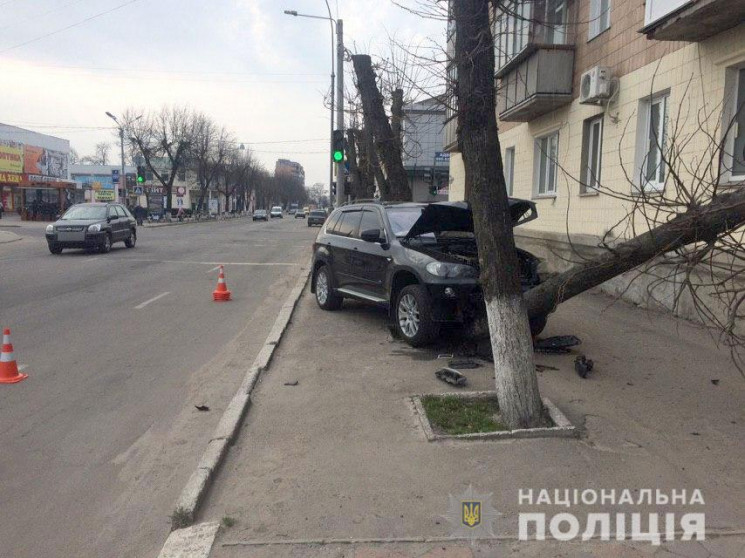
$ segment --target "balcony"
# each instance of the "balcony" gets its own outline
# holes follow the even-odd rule
[[[645,26],[641,31],[649,39],[669,41],[680,41],[699,42],[738,25],[745,20],[745,2],[741,0],[647,0],[645,15]]]
[[[571,102],[574,64],[574,25],[570,25],[570,11],[575,7],[574,3],[563,0],[535,0],[507,3],[505,11],[495,17],[496,57],[496,76],[499,80],[497,100],[497,112],[501,121],[529,121]]]

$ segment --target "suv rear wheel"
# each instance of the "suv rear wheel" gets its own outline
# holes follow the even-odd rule
[[[416,347],[425,345],[433,341],[439,331],[439,326],[432,318],[430,299],[424,287],[420,285],[408,285],[401,290],[397,298],[395,310],[395,326],[400,336],[410,345]]]
[[[331,275],[326,265],[322,265],[315,271],[315,290],[316,300],[320,308],[329,311],[338,310],[342,307],[343,298],[337,294],[333,292]]]

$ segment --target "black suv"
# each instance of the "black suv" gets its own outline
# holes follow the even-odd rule
[[[345,296],[386,306],[400,336],[412,346],[420,346],[432,341],[438,335],[440,324],[450,322],[468,324],[485,315],[485,306],[479,282],[478,256],[471,210],[465,202],[442,202],[438,203],[406,203],[391,205],[375,203],[360,203],[343,206],[332,213],[319,233],[313,247],[313,273],[311,287],[319,306],[326,311],[339,309]],[[538,258],[518,248],[522,289],[527,290],[539,284]],[[535,203],[526,200],[510,199],[510,209],[514,226],[537,218]],[[535,336],[545,327],[546,316],[531,320],[531,330]]]

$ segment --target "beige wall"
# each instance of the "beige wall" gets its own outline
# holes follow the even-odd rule
[[[709,144],[704,134],[696,131],[698,118],[702,116],[707,130],[717,138],[721,138],[722,106],[725,100],[725,77],[729,67],[745,63],[745,24],[700,43],[693,43],[677,49],[620,77],[618,93],[608,108],[581,104],[575,99],[572,104],[530,122],[511,127],[500,126],[500,140],[503,149],[515,146],[514,196],[537,199],[539,218],[525,227],[532,230],[564,236],[570,234],[601,235],[624,217],[626,204],[605,194],[581,196],[579,180],[581,163],[583,120],[595,115],[605,113],[603,139],[602,188],[630,194],[632,190],[623,170],[633,177],[636,166],[637,119],[641,99],[649,95],[669,90],[668,116],[671,122],[680,122],[679,137],[690,140],[681,155],[691,163],[702,156]],[[535,138],[555,130],[559,130],[559,162],[562,168],[555,198],[537,198],[533,197],[534,174],[533,167]],[[451,174],[456,180],[451,186],[451,199],[462,199],[463,188],[457,181],[464,176],[461,158],[453,152],[451,162]]]

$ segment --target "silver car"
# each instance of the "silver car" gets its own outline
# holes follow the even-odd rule
[[[60,254],[64,248],[82,248],[92,251],[97,249],[102,253],[108,253],[115,242],[123,242],[127,248],[134,248],[137,239],[136,220],[126,207],[120,204],[112,203],[82,203],[73,206],[56,222],[47,226],[46,231],[46,237],[51,254]]]

